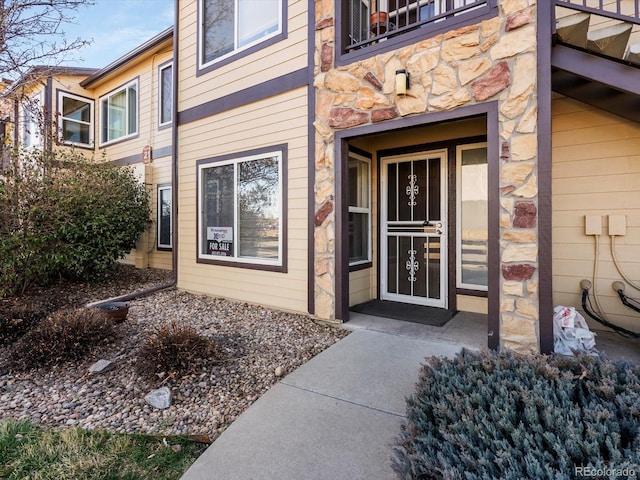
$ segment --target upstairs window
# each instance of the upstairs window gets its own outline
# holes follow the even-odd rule
[[[159,125],[164,126],[170,124],[172,121],[172,110],[173,104],[172,100],[173,94],[173,80],[172,63],[159,67]]]
[[[66,144],[74,145],[84,147],[91,147],[93,144],[93,132],[94,104],[92,100],[68,93],[64,92],[59,92],[58,97],[58,104],[60,123],[59,128],[60,142]]]
[[[118,140],[124,139],[135,136],[138,131],[138,82],[135,80],[126,85],[101,98],[100,102],[101,116],[101,144],[103,145]]]
[[[200,66],[208,66],[239,51],[244,50],[268,38],[273,37],[282,32],[282,0],[200,0]]]

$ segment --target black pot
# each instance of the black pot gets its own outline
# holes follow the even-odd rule
[[[106,317],[111,319],[118,323],[123,322],[127,317],[129,308],[129,304],[126,302],[109,302],[102,304],[98,305],[94,308],[96,308],[106,315]]]

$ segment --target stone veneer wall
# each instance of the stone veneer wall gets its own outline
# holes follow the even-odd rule
[[[538,308],[537,177],[536,0],[499,0],[499,16],[474,25],[454,30],[403,48],[334,69],[334,0],[316,0],[315,70],[316,114],[315,123],[315,294],[316,316],[326,319],[335,319],[335,210],[334,131],[363,125],[391,121],[395,118],[447,110],[487,101],[499,100],[500,164],[500,236],[501,282],[500,302],[501,346],[520,351],[538,350]],[[403,67],[410,71],[411,87],[404,96],[395,96],[395,71]]]

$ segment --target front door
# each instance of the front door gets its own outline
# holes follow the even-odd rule
[[[447,162],[446,150],[381,158],[381,299],[447,308],[446,281],[446,168]]]

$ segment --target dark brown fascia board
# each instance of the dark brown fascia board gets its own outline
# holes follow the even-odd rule
[[[563,45],[556,45],[551,50],[551,66],[571,73],[586,79],[592,80],[615,89],[635,95],[640,95],[640,69],[635,67],[607,59]]]
[[[79,84],[84,88],[95,86],[99,82],[115,72],[115,71],[129,63],[139,58],[153,49],[173,39],[174,27],[172,26],[152,38],[105,67],[99,70]]]

